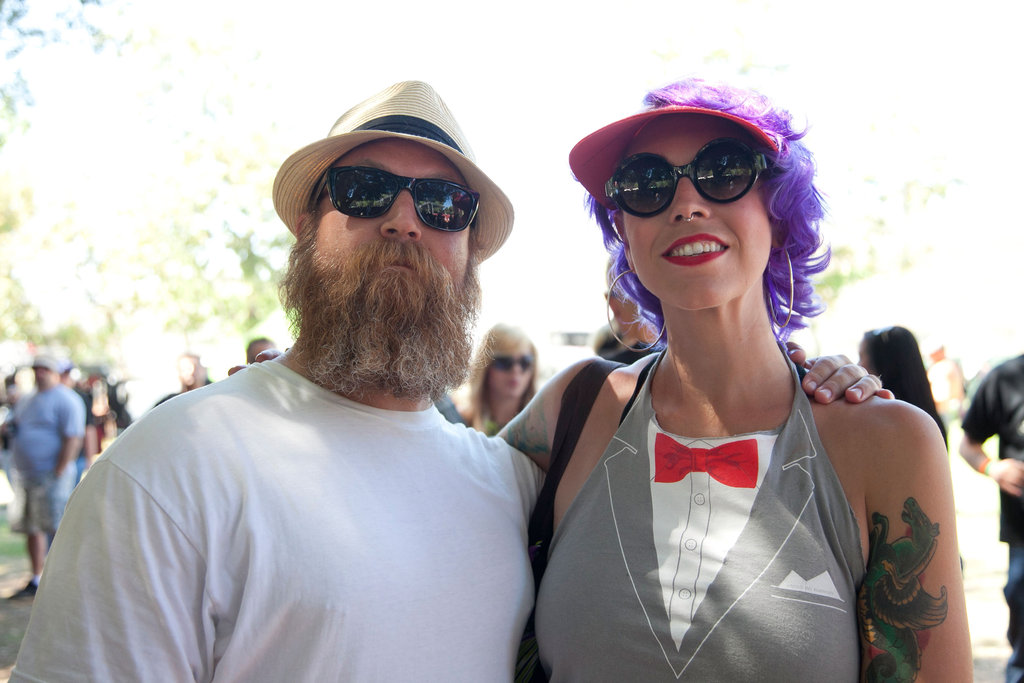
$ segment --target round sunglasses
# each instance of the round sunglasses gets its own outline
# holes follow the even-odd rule
[[[457,183],[441,179],[420,179],[399,176],[380,169],[356,166],[347,166],[328,169],[327,184],[333,206],[344,215],[360,218],[374,218],[386,214],[402,190],[408,190],[412,195],[416,212],[420,220],[430,228],[448,232],[460,231],[471,225],[479,206],[479,194]]]
[[[702,197],[716,203],[728,203],[740,199],[751,189],[761,171],[767,169],[767,162],[764,154],[753,150],[741,141],[729,138],[718,138],[703,146],[691,162],[682,166],[675,166],[663,157],[649,153],[632,155],[621,162],[605,186],[606,196],[625,212],[640,217],[654,216],[665,210],[672,202],[680,178],[688,178]]]
[[[526,354],[518,357],[499,355],[492,358],[491,366],[500,371],[510,371],[518,363],[523,372],[527,372],[532,368],[534,360],[532,355]]]

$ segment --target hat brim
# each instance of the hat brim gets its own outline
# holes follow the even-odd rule
[[[291,232],[297,235],[301,216],[306,212],[309,200],[316,184],[320,182],[326,172],[341,156],[361,145],[384,138],[402,139],[420,144],[440,153],[461,173],[469,187],[480,194],[479,209],[471,229],[476,231],[477,257],[482,261],[494,254],[507,239],[512,230],[514,214],[511,202],[501,189],[472,161],[447,145],[423,137],[378,130],[366,130],[331,136],[306,146],[288,157],[278,171],[273,188],[273,200],[276,211]]]
[[[749,121],[722,111],[697,107],[673,106],[645,111],[614,122],[588,135],[575,145],[569,155],[570,167],[576,178],[592,196],[608,209],[616,209],[615,204],[605,196],[605,184],[612,175],[632,141],[642,128],[655,118],[668,115],[687,114],[705,115],[725,119],[738,125],[752,135],[757,142],[763,143],[771,149],[777,151],[779,146],[775,139]]]

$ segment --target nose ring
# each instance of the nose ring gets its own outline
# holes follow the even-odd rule
[[[683,218],[683,221],[688,223],[692,221],[695,212],[690,212],[692,213],[688,216]]]

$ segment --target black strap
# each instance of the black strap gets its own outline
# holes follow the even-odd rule
[[[538,584],[546,566],[547,552],[553,534],[554,500],[558,485],[574,450],[594,402],[609,373],[623,364],[601,359],[596,359],[581,369],[569,383],[564,391],[557,421],[547,476],[538,497],[529,526],[529,544],[533,553],[533,568],[535,580]]]
[[[621,413],[619,422],[620,426],[635,402],[640,391],[645,382],[648,375],[653,367],[659,361],[655,360],[646,365],[639,373],[637,382],[632,395]]]
[[[548,551],[553,535],[554,500],[560,480],[575,448],[587,418],[609,373],[623,364],[596,358],[581,369],[566,387],[559,409],[548,472],[529,523],[529,552],[536,587],[539,585],[546,567]],[[540,662],[535,630],[533,610],[530,612],[520,644],[515,671],[515,683],[546,683],[548,678]]]

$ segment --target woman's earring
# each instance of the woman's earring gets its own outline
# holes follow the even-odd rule
[[[665,331],[665,325],[664,321],[657,337],[650,345],[643,347],[631,347],[625,341],[620,338],[616,332],[612,317],[610,302],[611,297],[615,296],[614,291],[616,284],[622,277],[630,273],[635,273],[634,269],[630,268],[615,277],[609,286],[606,304],[606,313],[609,329],[614,337],[623,347],[631,349],[635,351],[645,351],[653,348],[657,345]]]
[[[792,265],[788,250],[784,249],[787,260],[789,272],[789,282],[790,294],[787,318],[783,324],[779,326],[775,313],[775,306],[774,299],[770,302],[769,309],[773,323],[781,330],[788,326],[792,317],[795,291],[794,288],[794,277]]]

